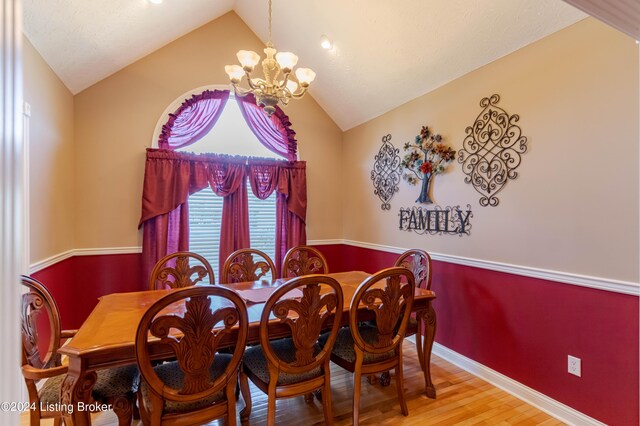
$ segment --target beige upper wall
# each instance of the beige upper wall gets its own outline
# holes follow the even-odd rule
[[[183,93],[200,86],[228,83],[223,65],[236,62],[235,53],[242,48],[260,52],[265,46],[235,13],[231,12],[164,47],[78,94],[75,98],[76,176],[77,212],[75,248],[125,247],[142,245],[140,235],[136,228],[139,218],[144,167],[145,149],[150,146],[156,122],[166,107]],[[341,192],[334,190],[340,186],[340,168],[336,167],[326,174],[327,165],[339,164],[341,154],[342,132],[309,95],[301,100],[293,102],[285,109],[297,133],[300,158],[307,161],[309,203],[308,207],[307,230],[309,239],[341,238]]]
[[[592,19],[587,19],[490,64],[345,133],[344,138],[345,189],[349,195],[345,197],[344,234],[346,239],[402,247],[421,247],[433,252],[558,271],[637,282],[639,255],[638,201],[639,159],[638,48],[632,39]],[[471,236],[425,236],[398,230],[398,211],[401,206],[413,206],[420,190],[402,181],[390,211],[381,212],[379,200],[373,194],[370,172],[382,136],[391,132],[395,146],[402,150],[403,143],[413,139],[422,125],[429,125],[457,150],[461,149],[466,127],[471,125],[481,110],[478,104],[480,99],[496,93],[501,96],[500,106],[512,114],[519,113],[521,130],[528,139],[528,151],[523,156],[517,180],[509,182],[499,195],[500,203],[498,207],[479,207],[479,193],[463,181],[465,176],[456,161],[447,173],[434,178],[434,201],[441,206],[471,204],[473,212]]]
[[[74,248],[74,208],[75,202],[74,191],[73,96],[27,39],[24,38],[23,48],[24,72],[24,98],[31,106],[31,113],[29,129],[29,189],[30,263],[36,262]]]

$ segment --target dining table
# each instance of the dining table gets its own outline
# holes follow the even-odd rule
[[[58,351],[68,358],[68,373],[61,386],[60,403],[67,407],[76,407],[64,413],[66,425],[91,425],[91,417],[89,412],[78,409],[91,403],[91,392],[99,370],[136,363],[135,339],[138,326],[142,317],[149,307],[173,289],[109,294],[98,299],[98,303],[71,340]],[[426,395],[435,399],[436,393],[430,376],[430,362],[436,327],[436,315],[431,302],[437,297],[433,291],[416,288],[412,309],[421,328],[423,337],[421,346],[417,350],[421,367],[424,374]],[[259,331],[260,319],[266,298],[287,279],[277,279],[272,282],[264,280],[231,284],[215,284],[237,291],[246,302],[249,320],[248,344],[260,343]],[[328,274],[342,285],[344,303],[341,321],[346,326],[349,322],[349,305],[358,285],[371,275],[361,270]],[[290,336],[290,328],[274,319],[269,325],[269,337],[275,339]],[[159,360],[171,358],[173,354],[171,347],[159,344],[150,346],[151,357]],[[220,346],[234,346],[234,336],[230,332]],[[363,305],[357,315],[374,315]]]

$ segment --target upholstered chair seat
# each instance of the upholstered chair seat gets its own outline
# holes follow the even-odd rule
[[[168,414],[190,412],[205,408],[217,402],[222,401],[225,397],[225,390],[223,387],[220,391],[205,399],[191,402],[182,402],[167,400],[165,402],[164,412]],[[155,372],[165,385],[175,389],[182,389],[184,385],[184,374],[177,361],[173,361],[154,367]],[[210,376],[212,381],[221,376],[225,371],[233,358],[231,354],[219,354],[215,355],[214,361],[210,369]],[[140,387],[140,392],[146,406],[151,406],[150,390],[148,385],[143,381]]]
[[[350,328],[346,327],[339,330],[335,345],[334,346],[332,355],[349,363],[355,363],[356,356],[354,347],[354,340]],[[359,327],[360,334],[365,342],[373,346],[377,342],[377,327],[366,324]],[[364,353],[363,364],[366,364],[383,361],[394,357],[394,350],[385,353],[377,354],[366,352]],[[321,335],[320,342],[322,343],[328,338],[328,334]]]
[[[134,364],[129,366],[120,367],[104,370],[97,371],[97,380],[92,390],[92,396],[95,401],[105,401],[125,395],[136,393],[140,377],[138,369]],[[66,376],[60,375],[49,379],[45,382],[39,392],[41,404],[55,404],[59,403],[60,392],[61,386]]]
[[[250,375],[252,374],[265,383],[269,383],[270,379],[268,364],[262,346],[258,345],[246,349],[243,361],[245,371]],[[296,349],[293,340],[289,338],[271,341],[271,346],[279,358],[285,362],[290,363],[296,361]],[[279,372],[277,385],[289,385],[309,380],[324,375],[319,366],[314,369],[300,374],[291,374],[281,371]],[[320,352],[321,347],[316,344],[316,350],[314,356]]]

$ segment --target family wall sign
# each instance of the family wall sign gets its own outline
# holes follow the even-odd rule
[[[443,208],[439,206],[434,206],[431,208],[420,206],[416,206],[405,208],[400,208],[399,215],[399,229],[405,231],[412,231],[418,234],[443,235],[447,234],[463,236],[464,235],[470,235],[471,227],[470,218],[473,216],[470,205],[467,205],[465,211],[459,206],[448,206]]]

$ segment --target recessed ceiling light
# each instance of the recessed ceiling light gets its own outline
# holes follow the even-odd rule
[[[162,0],[148,0],[150,3],[155,4],[160,4],[164,1]]]
[[[322,35],[320,40],[320,44],[324,49],[328,49],[327,50],[332,48],[332,44],[328,37],[326,35]]]

